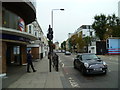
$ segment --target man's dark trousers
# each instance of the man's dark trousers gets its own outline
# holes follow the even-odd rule
[[[29,72],[29,68],[31,65],[32,70],[35,71],[34,67],[33,66],[32,62],[29,62],[27,65],[27,72]]]

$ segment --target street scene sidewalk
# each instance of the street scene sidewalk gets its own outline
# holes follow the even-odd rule
[[[38,62],[35,62],[33,63],[35,68],[37,71],[38,72],[32,72],[32,71],[31,69],[31,73],[27,73],[22,76],[16,81],[9,86],[8,88],[63,88],[62,81],[61,83],[60,76],[64,76],[63,75],[61,71],[60,69],[59,72],[56,72],[52,67],[52,71],[50,73],[49,70],[49,59],[48,61],[47,57],[43,58],[42,60],[38,60]]]

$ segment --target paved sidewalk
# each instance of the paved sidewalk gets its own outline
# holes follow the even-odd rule
[[[63,74],[61,70],[58,71],[60,72],[56,72],[52,67],[52,72],[49,72],[49,66],[48,62],[49,63],[47,58],[45,57],[44,59],[40,60],[37,61],[39,62],[33,62],[34,65],[36,70],[38,71],[36,72],[32,72],[32,71],[31,69],[31,73],[27,73],[22,76],[21,77],[21,78],[16,81],[9,86],[8,88],[63,88],[63,87],[60,77],[64,75]]]

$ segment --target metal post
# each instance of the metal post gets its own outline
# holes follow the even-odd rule
[[[49,51],[50,55],[49,62],[49,70],[51,73],[51,60],[52,56],[51,47],[51,39],[49,42],[49,47],[50,47]]]
[[[51,25],[52,27],[51,28],[53,29],[53,9],[51,12]]]

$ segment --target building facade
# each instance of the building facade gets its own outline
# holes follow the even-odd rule
[[[94,28],[93,30],[91,25],[83,25],[79,27],[75,33],[77,33],[82,32],[82,36],[83,38],[89,36],[90,36],[94,37],[95,35],[95,33]]]
[[[59,48],[59,42],[55,42],[54,45],[55,43],[55,50],[59,50],[60,46]]]
[[[44,33],[43,33],[41,28],[38,22],[36,21],[32,22],[31,24],[27,25],[27,29],[28,33],[35,35],[38,39],[39,40],[32,41],[31,44],[27,45],[27,50],[31,49],[33,57],[33,59],[41,59],[46,56],[48,49],[48,43],[45,36],[44,37]]]
[[[2,2],[2,27],[0,27],[0,39],[2,43],[0,43],[0,48],[1,46],[2,50],[0,53],[1,59],[2,57],[2,62],[0,63],[2,67],[0,71],[0,74],[6,74],[9,68],[9,66],[14,65],[24,65],[26,63],[26,59],[27,51],[26,49],[28,44],[32,41],[39,39],[34,35],[27,32],[27,27],[25,26],[35,21],[36,17],[36,9],[33,4],[32,2],[31,4],[30,0],[29,1],[29,2],[22,1],[23,2]]]

